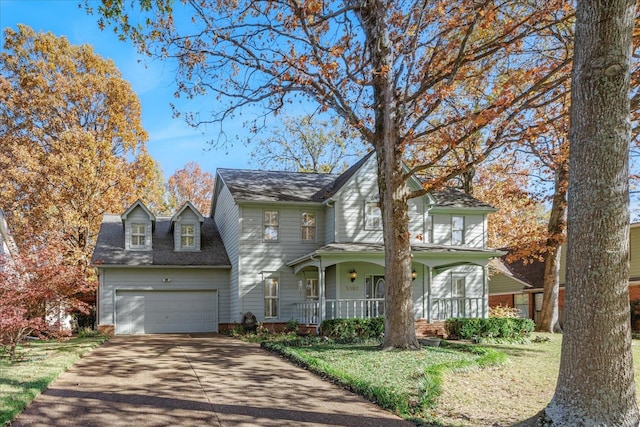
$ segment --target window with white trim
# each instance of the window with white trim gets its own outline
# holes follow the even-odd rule
[[[366,203],[365,210],[365,230],[382,230],[382,216],[380,207],[378,201],[370,201]]]
[[[315,242],[316,238],[316,212],[302,212],[301,217],[301,227],[302,241]]]
[[[272,275],[268,275],[263,278],[264,296],[264,318],[278,318],[278,308],[279,286],[279,277]]]
[[[146,224],[142,223],[131,223],[130,248],[144,248],[146,240]]]
[[[455,246],[464,245],[464,216],[451,216],[451,245]]]
[[[427,215],[426,222],[426,234],[424,239],[424,243],[433,243],[433,216],[431,215]]]
[[[181,248],[186,249],[195,249],[195,228],[194,224],[181,224],[180,228],[181,236]]]
[[[263,241],[279,241],[279,212],[277,211],[265,210],[263,213]]]

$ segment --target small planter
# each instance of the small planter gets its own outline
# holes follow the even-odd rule
[[[441,339],[442,338],[436,337],[426,337],[421,340],[421,343],[426,346],[438,347],[440,345]]]

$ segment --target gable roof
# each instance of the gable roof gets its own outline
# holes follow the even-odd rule
[[[314,202],[321,203],[331,198],[343,187],[370,158],[375,155],[375,151],[371,151],[357,162],[341,174],[329,174],[277,171],[244,170],[236,169],[218,169],[217,173],[220,178],[216,183],[223,182],[228,188],[235,201],[278,202]],[[496,210],[492,206],[451,187],[443,190],[433,190],[429,194],[435,202],[435,206],[455,208],[475,208]]]
[[[170,217],[157,217],[156,226],[152,236],[152,251],[139,251],[125,250],[125,237],[120,215],[106,214],[103,219],[91,262],[98,266],[197,266],[230,267],[230,262],[219,233],[213,219],[205,217],[201,233],[201,246],[200,251],[174,251],[174,244],[173,235],[170,231],[172,222]]]
[[[234,200],[270,202],[323,202],[325,193],[323,189],[328,186],[332,185],[339,176],[335,174],[324,174],[312,173],[227,169],[218,169],[218,175],[226,185],[233,196]]]
[[[545,263],[537,258],[527,259],[528,260],[518,259],[511,262],[506,261],[508,254],[506,254],[500,258],[490,261],[490,266],[498,272],[514,278],[520,282],[524,283],[535,289],[539,288],[543,289],[544,277]]]
[[[139,198],[138,200],[131,205],[121,216],[121,220],[123,221],[127,219],[128,215],[137,207],[139,207],[143,209],[148,216],[151,221],[153,222],[157,221],[155,216],[146,206]]]
[[[178,221],[183,212],[187,209],[190,209],[197,216],[200,223],[204,223],[204,218],[203,216],[199,211],[190,201],[186,201],[177,211],[171,218],[172,223]]]

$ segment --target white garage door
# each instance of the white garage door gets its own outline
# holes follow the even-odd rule
[[[117,290],[116,295],[116,334],[186,333],[191,332],[218,332],[218,309],[217,292],[209,290],[177,291],[141,291]]]

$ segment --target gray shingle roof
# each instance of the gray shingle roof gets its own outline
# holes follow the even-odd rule
[[[478,208],[493,209],[492,206],[473,197],[459,190],[452,188],[446,188],[441,190],[431,190],[429,193],[436,202],[436,206],[441,207],[470,208]]]
[[[153,251],[128,251],[124,249],[124,228],[120,215],[114,215],[106,214],[103,218],[92,260],[95,265],[147,266],[152,265],[181,266],[230,266],[229,259],[214,221],[210,218],[205,218],[201,231],[201,250],[192,252],[182,251],[174,252],[174,244],[173,235],[170,231],[171,219],[167,217],[158,217],[152,239]]]
[[[218,169],[218,173],[229,189],[235,200],[245,200],[271,202],[322,202],[328,191],[326,187],[330,187],[340,175],[333,174],[325,174],[269,171],[226,169]]]
[[[237,201],[280,202],[322,202],[335,194],[355,173],[374,152],[368,154],[342,174],[326,174],[274,171],[245,170],[235,169],[218,169],[218,173],[229,189],[233,197]],[[433,190],[429,193],[436,202],[436,206],[441,207],[493,209],[492,206],[451,187],[441,190]]]

